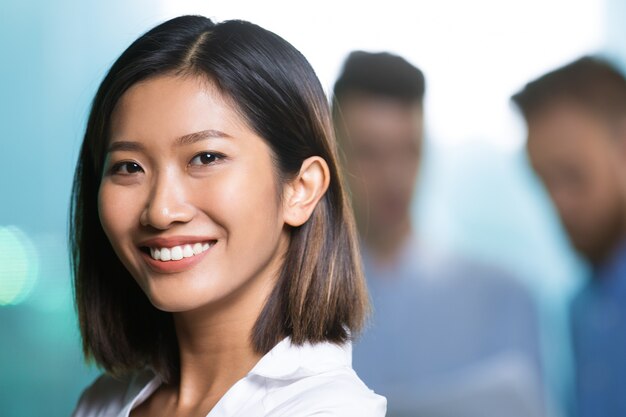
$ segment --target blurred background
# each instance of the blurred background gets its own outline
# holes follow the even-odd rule
[[[327,91],[331,90],[345,56],[352,50],[389,51],[403,56],[423,70],[427,81],[425,102],[426,152],[414,212],[422,239],[512,272],[529,287],[541,306],[542,344],[550,393],[557,405],[567,403],[572,370],[565,315],[567,303],[586,277],[586,266],[572,251],[545,192],[527,164],[524,126],[508,99],[528,81],[585,53],[599,53],[626,64],[626,3],[619,0],[427,1],[323,1],[308,3],[281,1],[152,1],[4,0],[0,6],[0,192],[0,414],[4,416],[68,416],[82,390],[99,372],[83,362],[73,303],[66,242],[68,204],[74,165],[93,94],[108,67],[130,42],[155,24],[178,14],[202,14],[219,20],[238,18],[252,21],[286,38],[309,59]]]

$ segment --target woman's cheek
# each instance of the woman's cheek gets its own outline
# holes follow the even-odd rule
[[[101,187],[99,194],[98,205],[99,217],[104,230],[112,244],[115,246],[116,242],[126,230],[130,229],[134,223],[139,224],[140,211],[138,211],[141,204],[141,193],[120,187],[105,183]]]

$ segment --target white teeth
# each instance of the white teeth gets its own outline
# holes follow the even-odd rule
[[[171,249],[171,254],[172,260],[181,260],[183,257],[183,250],[180,246],[176,246]]]
[[[207,242],[201,243],[199,242],[192,245],[190,244],[186,244],[182,246],[176,246],[169,248],[149,248],[151,257],[156,260],[163,261],[176,261],[197,255],[209,249],[213,244],[213,242],[209,243]]]
[[[197,255],[203,251],[203,247],[202,243],[195,243],[193,246],[193,253]]]

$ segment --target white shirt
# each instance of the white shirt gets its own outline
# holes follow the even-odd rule
[[[386,410],[386,399],[370,391],[351,368],[351,343],[340,346],[332,343],[306,344],[299,346],[293,346],[287,337],[265,355],[247,375],[232,386],[209,413],[206,417],[304,417],[308,416],[325,417],[384,417]],[[163,382],[148,371],[122,381],[103,374],[82,395],[73,417],[128,417],[131,410],[147,399]]]

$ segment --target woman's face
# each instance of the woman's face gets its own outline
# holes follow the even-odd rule
[[[105,232],[118,256],[156,307],[166,311],[188,311],[230,300],[254,299],[254,303],[263,303],[273,286],[289,241],[279,197],[279,184],[268,145],[248,127],[231,104],[209,81],[194,77],[160,76],[134,85],[122,96],[112,116],[111,133],[99,194],[99,215]]]

